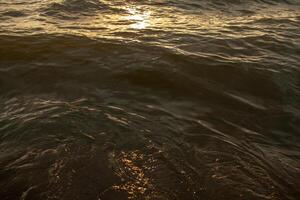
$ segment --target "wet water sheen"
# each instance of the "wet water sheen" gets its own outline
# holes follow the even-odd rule
[[[163,200],[230,200],[241,199],[296,200],[300,195],[300,1],[293,0],[138,0],[0,0],[0,200],[7,200]]]

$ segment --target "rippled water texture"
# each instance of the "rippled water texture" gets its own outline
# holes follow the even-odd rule
[[[300,2],[295,0],[140,0],[0,0],[0,200],[7,200],[163,200],[230,200],[241,199],[296,200],[300,196]]]

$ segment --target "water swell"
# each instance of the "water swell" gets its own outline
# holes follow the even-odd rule
[[[41,8],[42,15],[50,16],[55,17],[59,17],[63,19],[71,19],[74,15],[74,17],[84,15],[86,16],[95,14],[95,12],[111,12],[122,11],[119,9],[113,8],[109,6],[109,5],[98,0],[65,0],[60,3],[55,3],[57,2],[47,5],[47,7],[42,9]]]
[[[18,147],[13,154],[7,154],[2,159],[1,165],[6,166],[2,171],[2,178],[7,179],[13,171],[24,174],[27,170],[44,169],[38,173],[42,176],[34,178],[40,185],[30,185],[23,183],[30,174],[25,175],[24,179],[17,180],[12,184],[21,184],[31,190],[27,195],[36,195],[39,190],[43,191],[48,188],[47,195],[57,198],[72,198],[73,192],[86,178],[88,190],[94,191],[89,195],[95,197],[100,196],[104,198],[119,194],[123,199],[128,197],[121,191],[129,191],[129,197],[136,198],[143,197],[145,190],[148,197],[160,196],[162,198],[183,198],[194,199],[198,196],[211,197],[212,189],[200,185],[212,185],[220,191],[226,192],[226,197],[237,198],[241,195],[251,197],[266,199],[273,197],[288,198],[297,189],[292,186],[297,180],[291,173],[297,174],[296,169],[292,167],[292,161],[285,157],[286,165],[278,163],[278,158],[269,151],[270,146],[257,143],[257,137],[264,140],[267,135],[255,132],[244,127],[230,122],[195,120],[191,118],[182,116],[179,112],[161,105],[144,107],[143,112],[134,109],[141,109],[141,107],[127,109],[120,105],[110,106],[111,102],[96,103],[89,100],[81,99],[70,101],[47,98],[46,96],[39,99],[28,96],[28,98],[13,98],[5,101],[1,117],[1,123],[10,125],[1,127],[2,139],[7,142],[1,144],[10,149],[11,143],[19,140]],[[113,182],[101,184],[101,180],[95,176],[100,170]],[[89,172],[88,176],[81,167],[84,161]],[[16,185],[3,185],[4,191],[12,187],[16,189]],[[172,179],[173,184],[166,186],[164,179]],[[111,165],[117,174],[110,173],[109,165]],[[288,190],[280,186],[288,184],[292,187]],[[290,174],[285,174],[281,167],[288,169]],[[236,194],[236,184],[242,186]],[[63,193],[62,188],[66,188],[70,193]],[[276,168],[271,167],[273,162],[277,162]],[[98,185],[97,190],[92,189],[94,184]],[[8,193],[1,193],[5,197],[9,197]],[[173,194],[169,192],[174,190],[179,193]],[[226,175],[228,170],[232,170],[230,175]],[[19,188],[16,192],[20,192],[25,189]],[[249,185],[251,179],[256,181]],[[186,128],[178,130],[178,126]],[[286,151],[287,155],[294,153]],[[243,137],[245,142],[241,143]]]
[[[2,47],[10,46],[12,50],[3,50],[2,59],[2,73],[1,80],[3,84],[2,91],[18,89],[14,92],[26,91],[37,92],[41,91],[54,92],[61,94],[76,92],[78,95],[83,94],[97,88],[101,88],[134,87],[151,91],[165,93],[172,96],[183,95],[183,97],[211,99],[212,98],[221,99],[225,102],[234,100],[254,108],[273,107],[284,100],[280,97],[284,92],[280,82],[276,80],[280,77],[289,76],[288,73],[269,70],[270,74],[263,74],[257,62],[242,63],[245,68],[240,69],[241,61],[226,62],[222,56],[219,61],[215,56],[188,56],[159,47],[140,45],[136,42],[125,46],[121,43],[109,41],[104,42],[75,36],[64,37],[42,35],[22,38],[12,37],[4,39],[2,43]],[[239,97],[241,89],[248,99],[252,96],[258,103],[250,103]],[[29,51],[33,42],[39,47],[37,51]],[[30,63],[30,67],[22,68],[22,62]],[[9,79],[13,77],[17,80],[14,84],[9,84]],[[115,61],[109,61],[111,55],[116,55]],[[259,83],[264,82],[264,86],[252,87]],[[237,86],[234,82],[243,82]],[[11,41],[14,41],[14,49]],[[225,72],[228,76],[223,76]],[[24,54],[20,52],[29,52]],[[147,56],[141,56],[147,53]]]

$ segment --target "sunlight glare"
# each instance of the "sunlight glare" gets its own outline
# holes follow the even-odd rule
[[[135,29],[145,29],[150,24],[150,20],[151,12],[149,11],[144,11],[142,12],[134,8],[128,8],[127,10],[130,15],[125,17],[125,19],[133,23],[129,26],[132,28]]]

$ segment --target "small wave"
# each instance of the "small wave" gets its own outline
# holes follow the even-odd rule
[[[3,13],[2,12],[2,16],[15,17],[23,17],[28,15],[25,13],[25,12],[17,10],[9,10],[11,11],[7,11]]]
[[[43,15],[60,17],[64,19],[73,18],[82,15],[92,15],[96,12],[108,12],[117,10],[102,2],[98,0],[65,0],[60,3],[54,3],[47,5],[47,7],[42,9],[42,13]]]

